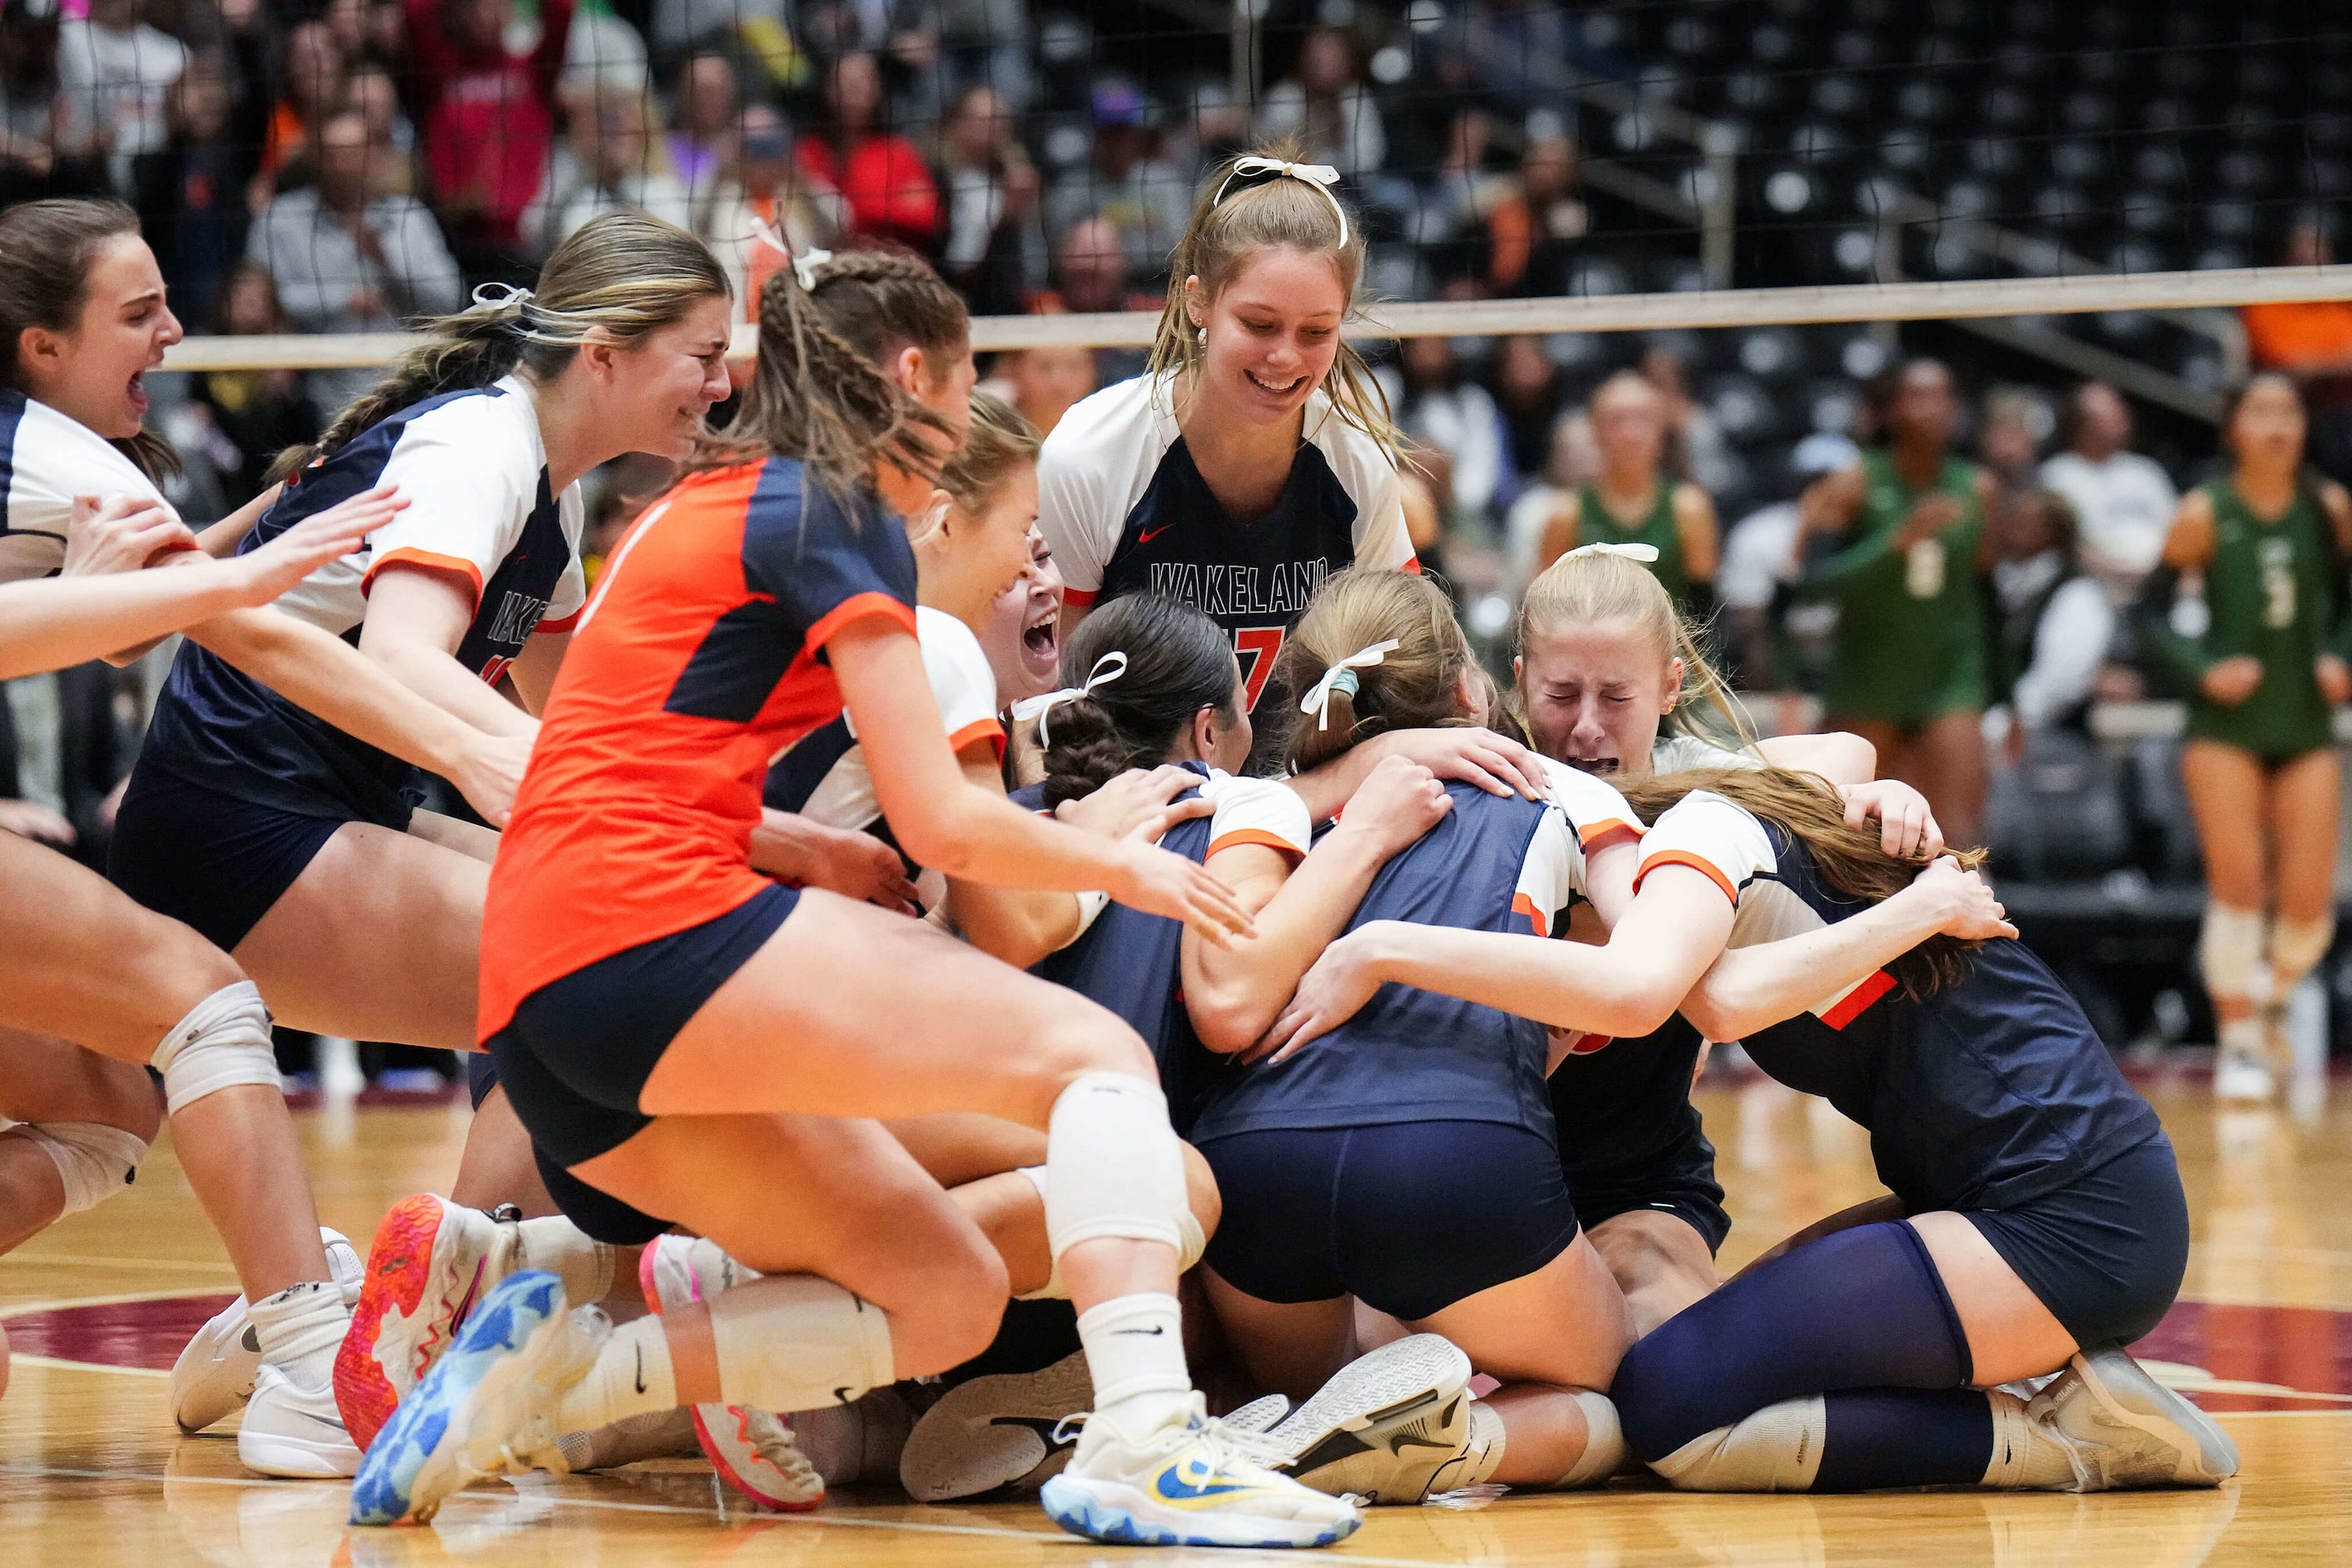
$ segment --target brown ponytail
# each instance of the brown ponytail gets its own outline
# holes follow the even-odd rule
[[[919,257],[902,250],[870,249],[833,254],[813,268],[813,288],[802,288],[795,265],[779,268],[761,290],[758,361],[740,414],[729,429],[705,442],[692,463],[697,468],[729,466],[776,455],[798,458],[839,489],[864,486],[880,461],[937,482],[942,461],[956,443],[956,427],[899,388],[880,368],[892,354],[909,345],[945,359],[959,357],[969,342],[969,319],[962,301]]]
[[[602,329],[613,342],[627,347],[679,321],[700,299],[731,297],[732,285],[703,242],[676,226],[642,213],[613,212],[593,218],[557,246],[542,266],[534,291],[494,297],[488,289],[478,290],[473,307],[427,325],[424,341],[407,353],[383,380],[337,415],[316,444],[289,448],[274,462],[268,479],[273,483],[327,456],[394,413],[442,394],[486,386],[518,369],[543,383],[562,374],[593,330]]]

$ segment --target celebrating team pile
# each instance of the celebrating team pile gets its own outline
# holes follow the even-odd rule
[[[2214,1486],[2238,1468],[2231,1439],[2125,1353],[2170,1307],[2187,1265],[2187,1209],[2167,1135],[1925,803],[1843,733],[1751,740],[1643,542],[1568,549],[1526,594],[1511,691],[1486,674],[1407,527],[1410,457],[1348,346],[1364,238],[1326,169],[1251,155],[1210,182],[1181,244],[1150,371],[1079,403],[1047,438],[975,384],[964,305],[921,259],[894,249],[803,254],[760,289],[757,359],[729,424],[730,274],[688,234],[636,214],[599,216],[555,247],[533,291],[485,290],[279,469],[281,484],[198,536],[163,501],[141,381],[179,333],[128,208],[41,201],[3,214],[0,673],[50,668],[187,634],[122,805],[110,879],[0,834],[0,1051],[13,1079],[0,1231],[11,1244],[122,1185],[157,1130],[144,1068],[159,1070],[180,1157],[245,1289],[181,1356],[169,1398],[186,1431],[242,1413],[238,1456],[262,1475],[352,1479],[355,1524],[422,1521],[475,1479],[699,1451],[752,1504],[804,1510],[832,1484],[888,1479],[931,1502],[1022,1486],[1070,1531],[1128,1544],[1321,1546],[1355,1531],[1363,1510],[1479,1485],[1578,1489],[1639,1467],[1695,1490]],[[469,1052],[476,1113],[452,1187],[398,1204],[365,1258],[318,1223],[270,1051],[269,1024]],[[1713,1258],[1730,1225],[1689,1090],[1711,1039],[1864,1126],[1887,1197],[1821,1221],[1723,1283]],[[588,590],[581,476],[629,451],[678,466]],[[418,808],[420,771],[450,780],[495,831]]]

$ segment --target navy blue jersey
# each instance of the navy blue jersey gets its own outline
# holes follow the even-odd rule
[[[432,569],[468,586],[477,607],[455,657],[469,670],[494,683],[535,632],[569,629],[586,597],[579,553],[582,510],[576,485],[559,497],[551,492],[536,414],[521,384],[510,378],[490,386],[429,398],[387,418],[298,476],[239,546],[255,549],[299,521],[380,485],[396,485],[411,504],[354,552],[320,569],[279,600],[277,607],[356,644],[373,574],[395,561]],[[182,648],[150,726],[140,765],[298,814],[404,824],[421,782],[415,769],[305,712],[213,654],[191,644]]]
[[[1214,1082],[1193,1131],[1195,1142],[1244,1131],[1378,1125],[1433,1119],[1498,1122],[1552,1137],[1554,1122],[1545,1080],[1549,1033],[1542,1024],[1436,993],[1390,982],[1352,1018],[1280,1063],[1263,1063],[1228,1074]],[[1382,919],[1487,931],[1548,933],[1582,885],[1583,858],[1577,829],[1557,805],[1489,795],[1471,784],[1448,784],[1453,807],[1425,837],[1391,860],[1374,879],[1348,929]],[[1577,821],[1629,819],[1613,791],[1594,778],[1563,770],[1569,789],[1611,805]]]
[[[1689,1097],[1702,1044],[1698,1032],[1677,1014],[1652,1035],[1633,1040],[1579,1034],[1550,1077],[1549,1091],[1563,1166],[1572,1191],[1608,1187],[1670,1165],[1711,1172],[1713,1152],[1701,1130],[1701,1117]]]
[[[1823,1098],[1870,1132],[1878,1176],[1910,1211],[2011,1207],[2053,1190],[2158,1133],[2157,1115],[2126,1082],[2075,1000],[2032,952],[2013,939],[1988,942],[1972,957],[1968,978],[1916,1001],[1884,970],[1743,1042],[1758,1067],[1780,1081]],[[1732,944],[1747,945],[1847,919],[1870,904],[1828,887],[1805,846],[1779,823],[1764,822],[1710,792],[1695,792],[1661,816],[1643,840],[1643,872],[1663,863],[1692,864],[1715,878],[1738,902]]]
[[[1230,1060],[1201,1045],[1182,1002],[1181,988],[1181,921],[1111,903],[1104,905],[1075,940],[1033,966],[1031,972],[1087,996],[1114,1012],[1137,1031],[1155,1057],[1177,1132],[1186,1134],[1207,1084],[1232,1069]],[[1182,800],[1207,795],[1218,807],[1214,815],[1181,821],[1159,840],[1160,847],[1200,863],[1235,843],[1261,843],[1297,858],[1307,849],[1307,813],[1302,799],[1273,781],[1236,778],[1190,761],[1182,765],[1201,775],[1203,784],[1175,798]],[[1043,784],[1013,791],[1012,800],[1033,810],[1043,809]]]

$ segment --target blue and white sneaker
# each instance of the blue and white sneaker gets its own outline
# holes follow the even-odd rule
[[[526,1270],[509,1276],[477,1303],[455,1342],[398,1407],[371,1446],[353,1484],[351,1522],[358,1526],[426,1521],[448,1495],[486,1476],[541,1468],[565,1471],[554,1415],[562,1394],[588,1372],[611,1331],[610,1321],[593,1307],[569,1312],[561,1279],[550,1271]]]
[[[1075,1533],[1110,1544],[1208,1547],[1289,1548],[1329,1545],[1351,1534],[1363,1521],[1355,1501],[1314,1491],[1269,1468],[1277,1456],[1263,1436],[1243,1433],[1205,1416],[1198,1394],[1186,1420],[1170,1423],[1138,1440],[1129,1440],[1108,1420],[1087,1421],[1067,1468],[1044,1485],[1039,1500],[1056,1523]]]

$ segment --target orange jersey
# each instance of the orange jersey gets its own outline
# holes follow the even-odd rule
[[[724,915],[769,885],[748,863],[769,761],[809,731],[835,720],[844,706],[823,647],[845,624],[880,615],[915,634],[916,563],[900,522],[869,494],[843,500],[806,476],[798,461],[773,459],[689,476],[647,511],[614,553],[573,637],[552,693],[490,878],[483,927],[478,1034],[485,1040],[506,1026],[525,996],[593,962]]]

